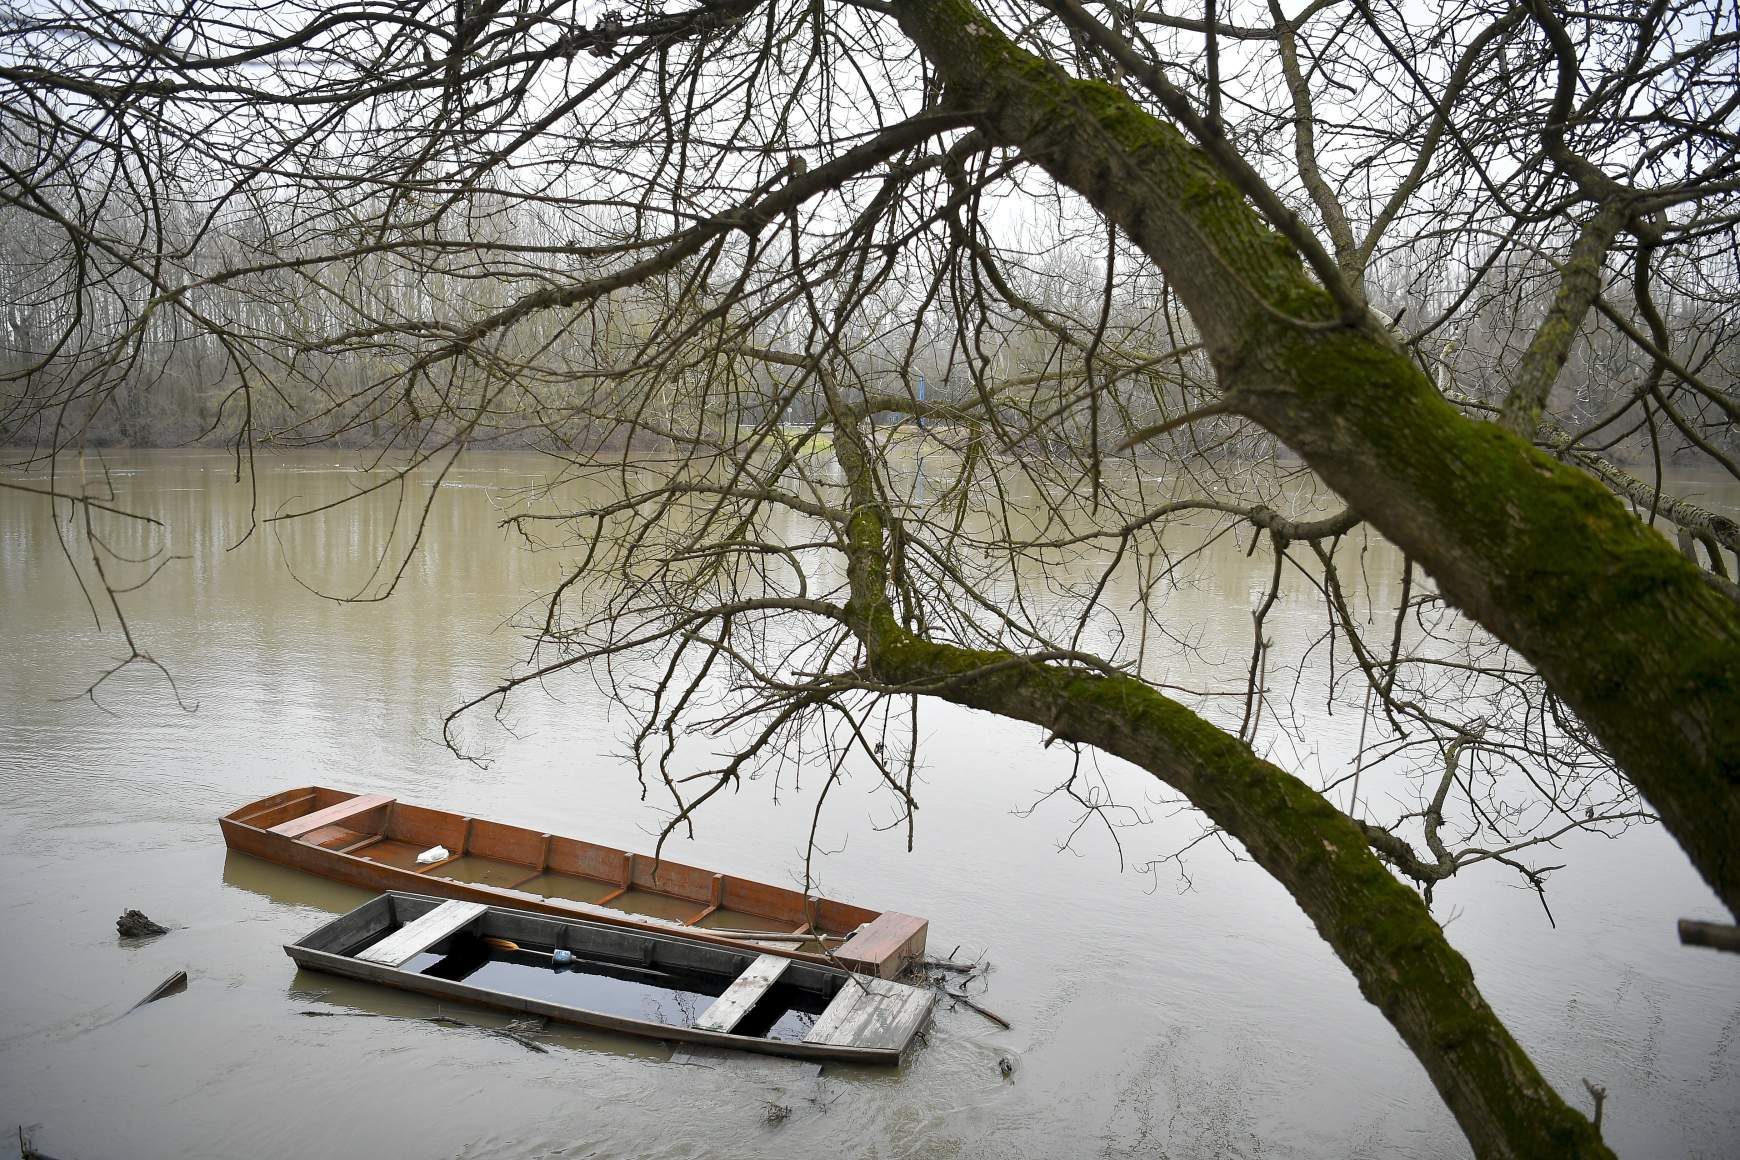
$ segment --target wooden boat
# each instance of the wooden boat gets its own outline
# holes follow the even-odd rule
[[[400,802],[386,796],[302,786],[255,801],[219,819],[229,848],[372,891],[401,890],[628,927],[665,930],[679,925],[687,935],[723,946],[751,946],[783,956],[838,965],[888,980],[925,950],[927,920],[894,912],[879,912],[774,886],[570,838]],[[449,853],[434,864],[420,865],[417,857],[439,845]]]
[[[782,956],[716,945],[674,932],[654,932],[460,901],[389,891],[284,948],[300,966],[428,994],[624,1033],[794,1057],[877,1063],[895,1063],[929,1017],[935,998],[930,991]]]

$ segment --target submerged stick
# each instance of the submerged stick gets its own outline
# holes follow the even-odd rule
[[[951,998],[965,1005],[1005,1029],[1012,1029],[1012,1024],[996,1013],[976,1003],[963,993],[943,987],[943,992]]]
[[[541,1054],[549,1050],[528,1037],[537,1031],[516,1023],[500,1028],[492,1028],[439,1015],[428,1017],[424,1019],[390,1015],[376,1012],[330,1011],[304,1009],[297,1013],[306,1017],[330,1017],[383,1018],[395,1021],[426,1022],[446,1027],[467,1028],[514,1041],[526,1049]]]
[[[548,1054],[548,1049],[529,1038],[527,1034],[507,1028],[482,1028],[489,1034],[510,1040],[535,1053]]]
[[[305,1009],[297,1013],[305,1017],[344,1017],[367,1018],[398,1018],[373,1012],[357,1012],[335,1011],[309,1010]]]

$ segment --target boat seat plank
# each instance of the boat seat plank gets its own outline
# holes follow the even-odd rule
[[[908,988],[905,994],[894,996],[883,996],[880,1002],[857,1017],[843,1029],[842,1034],[849,1036],[853,1045],[862,1048],[903,1050],[924,1023],[934,1003],[934,994],[920,988]]]
[[[780,956],[764,954],[757,957],[729,987],[694,1023],[695,1029],[722,1032],[730,1032],[784,973],[791,960]]]
[[[841,987],[805,1038],[805,1042],[828,1043],[837,1043],[840,1030],[860,1006],[872,1004],[878,1000],[870,989],[875,980],[864,976],[855,976]]]
[[[332,824],[390,803],[395,800],[390,796],[377,794],[368,794],[358,796],[303,816],[295,818],[270,828],[269,832],[292,838],[299,838],[304,835]]]
[[[805,1043],[822,1045],[900,1050],[909,1042],[929,1013],[934,997],[929,991],[875,978],[860,977],[856,982],[846,983],[804,1038]]]
[[[483,903],[448,900],[357,955],[357,959],[397,968],[441,939],[455,932],[485,913],[488,907]]]

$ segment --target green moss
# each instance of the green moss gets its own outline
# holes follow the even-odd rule
[[[1302,428],[1326,433],[1323,446],[1299,448],[1334,484],[1356,495],[1360,480],[1376,479],[1407,496],[1408,523],[1386,528],[1471,614],[1526,656],[1599,733],[1725,901],[1740,901],[1740,855],[1732,836],[1740,830],[1740,622],[1731,603],[1707,586],[1697,568],[1583,471],[1547,456],[1495,424],[1468,421],[1404,357],[1358,335],[1271,334]],[[1350,486],[1334,474],[1345,457],[1357,473],[1359,456],[1376,466]],[[1370,495],[1367,512],[1382,512],[1383,497]]]
[[[1599,586],[1607,600],[1622,604],[1665,588],[1682,593],[1696,605],[1707,594],[1696,567],[1628,512],[1592,476],[1544,454],[1494,424],[1469,421],[1440,395],[1403,354],[1353,333],[1343,336],[1288,336],[1279,344],[1297,394],[1303,402],[1357,428],[1360,441],[1394,473],[1399,486],[1412,487],[1456,534],[1445,538],[1486,543],[1502,565],[1494,574],[1499,602],[1535,622],[1586,617],[1587,594]],[[1598,575],[1610,578],[1611,584],[1592,584]]]
[[[1226,269],[1282,315],[1305,319],[1334,319],[1337,312],[1328,294],[1311,279],[1292,243],[1265,223],[1213,161],[1172,124],[1149,113],[1118,88],[1100,80],[1077,78],[1021,49],[968,4],[941,0],[900,6],[900,19],[942,67],[951,99],[960,105],[986,107],[988,127],[998,127],[1030,157],[1066,183],[1085,193],[1146,249],[1181,229],[1224,258]],[[1098,141],[1103,146],[1083,149],[1083,143]]]

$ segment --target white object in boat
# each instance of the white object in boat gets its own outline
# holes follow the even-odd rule
[[[449,851],[444,846],[438,845],[419,854],[415,860],[417,864],[422,865],[432,864],[446,859],[450,856]]]

